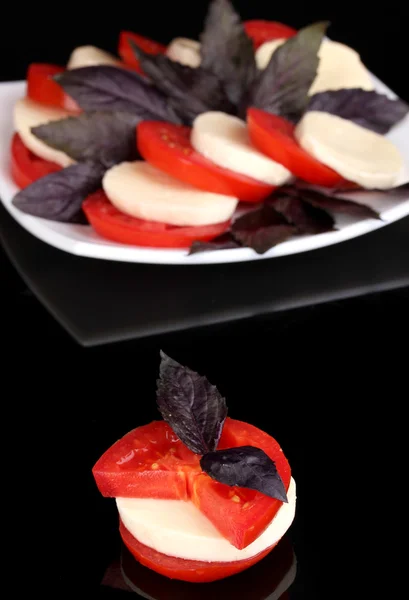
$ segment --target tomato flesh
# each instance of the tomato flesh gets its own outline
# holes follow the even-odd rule
[[[294,36],[298,33],[296,29],[278,22],[263,20],[249,20],[244,23],[245,30],[248,36],[252,39],[255,49],[256,49],[266,42],[277,39],[287,39]]]
[[[80,112],[81,110],[77,103],[71,97],[66,94],[61,86],[53,80],[53,76],[61,73],[65,71],[63,67],[51,64],[37,63],[31,63],[27,72],[27,96],[34,101],[65,109],[72,112]]]
[[[135,54],[131,45],[131,41],[133,42],[146,53],[154,55],[165,53],[167,48],[164,45],[135,33],[127,31],[121,31],[119,39],[118,49],[118,53],[126,64],[141,74],[143,73],[140,63]]]
[[[38,157],[29,150],[23,143],[19,134],[15,133],[13,136],[11,146],[11,175],[13,180],[18,187],[23,189],[37,180],[56,171],[61,170],[61,166],[57,164]]]
[[[191,499],[200,510],[230,542],[234,546],[240,549],[244,548],[257,539],[274,517],[283,503],[254,490],[228,486],[213,480],[203,472],[192,480]],[[288,462],[278,443],[268,434],[249,424],[227,418],[224,426],[218,449],[222,449],[248,445],[260,448],[273,460],[282,479],[286,490],[288,489],[291,477],[291,470]]]
[[[90,223],[98,234],[103,237],[119,243],[145,247],[178,248],[189,248],[194,240],[209,241],[228,230],[230,222],[198,227],[180,227],[136,218],[125,214],[114,207],[103,191],[98,191],[87,198],[84,202],[82,207]]]
[[[283,118],[255,108],[250,108],[247,112],[247,121],[251,140],[256,147],[265,154],[288,169],[297,177],[308,183],[328,187],[337,187],[345,184],[344,178],[335,171],[323,164],[312,156],[299,145],[294,133],[295,125]]]
[[[214,581],[228,577],[247,569],[263,559],[273,549],[276,544],[255,556],[249,559],[242,560],[231,562],[210,562],[190,560],[169,556],[159,552],[139,542],[125,527],[120,520],[119,530],[121,537],[125,545],[132,554],[141,564],[166,577],[191,582],[209,582]]]
[[[246,176],[218,166],[195,150],[190,142],[191,128],[167,123],[152,121],[144,121],[139,124],[137,130],[138,149],[143,158],[159,169],[180,180],[206,191],[233,196],[248,202],[258,202],[268,197],[275,188],[269,185]]]
[[[110,447],[101,457],[94,466],[92,471],[98,488],[102,495],[106,497],[131,497],[187,500],[186,474],[190,469],[200,472],[199,457],[191,452],[177,437],[167,423],[163,421],[155,421],[147,425],[132,430]]]

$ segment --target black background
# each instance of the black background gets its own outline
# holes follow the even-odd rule
[[[7,444],[4,459],[7,514],[15,532],[6,553],[19,578],[12,579],[17,589],[41,590],[58,598],[73,594],[90,598],[115,594],[99,582],[120,551],[114,502],[99,497],[91,476],[92,465],[109,444],[130,429],[157,417],[155,406],[155,383],[159,362],[159,348],[204,374],[226,394],[231,416],[253,422],[278,438],[289,457],[298,486],[298,512],[290,536],[298,561],[298,576],[290,591],[290,600],[336,598],[401,597],[403,581],[400,574],[403,552],[392,537],[403,527],[400,491],[405,433],[404,409],[408,399],[408,290],[402,290],[365,298],[334,303],[253,320],[94,349],[81,348],[66,335],[26,288],[4,255],[0,254],[2,290],[3,401]],[[175,35],[197,36],[208,2],[194,1],[112,3],[105,5],[83,2],[8,6],[0,40],[2,80],[23,78],[29,61],[64,63],[73,47],[90,43],[115,52],[119,29],[134,30],[166,43]],[[399,94],[409,100],[406,40],[407,28],[403,3],[390,1],[377,10],[371,2],[265,2],[255,0],[236,2],[244,18],[276,19],[298,27],[319,19],[331,19],[330,36],[358,49],[367,65]],[[215,590],[208,597],[219,598]]]

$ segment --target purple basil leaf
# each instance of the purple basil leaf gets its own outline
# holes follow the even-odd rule
[[[169,104],[182,119],[184,123],[191,124],[195,117],[204,112],[215,110],[226,112],[232,112],[233,108],[227,97],[222,84],[216,75],[200,67],[194,68],[173,61],[164,55],[153,55],[145,53],[131,40],[131,44],[143,70],[157,88],[167,96]]]
[[[285,487],[274,462],[264,451],[258,448],[250,446],[242,446],[208,453],[201,458],[200,463],[203,471],[207,473],[211,478],[221,483],[231,486],[237,486],[256,490],[270,497],[275,498],[283,502],[288,502]]]
[[[253,82],[257,72],[253,43],[246,33],[242,21],[229,0],[214,0],[210,5],[205,24],[205,28],[201,36],[201,45],[202,67],[214,73],[223,84],[229,99],[236,106],[240,106],[248,88]]]
[[[375,192],[379,193],[392,194],[395,192],[399,193],[406,190],[409,190],[409,182],[405,183],[395,187],[386,189],[368,188],[360,188],[362,187],[352,188],[353,189],[347,187],[341,188],[335,188],[331,190],[333,194],[344,193],[362,193]]]
[[[167,421],[181,441],[194,453],[201,454],[216,450],[227,414],[226,402],[215,386],[211,385],[206,378],[173,360],[161,351],[160,377],[158,381],[157,396],[157,405],[165,421]]]
[[[84,111],[113,111],[126,112],[138,115],[150,115],[150,119],[169,121],[175,123],[180,123],[180,120],[169,106],[166,96],[156,89],[147,81],[138,74],[123,68],[104,65],[98,66],[85,67],[66,71],[53,77]]]
[[[328,22],[318,22],[300,30],[297,35],[289,39],[274,52],[266,69],[261,72],[249,94],[247,104],[277,115],[282,116],[292,121],[298,121],[308,104],[309,100],[308,92],[316,76],[319,62],[318,53],[322,41],[328,26]]]
[[[262,207],[247,213],[237,219],[232,225],[231,230],[233,237],[244,246],[254,249],[258,254],[262,254],[266,252],[274,246],[284,241],[297,232],[296,228],[292,225],[284,218],[271,206],[265,203]]]
[[[363,218],[369,218],[380,219],[379,213],[370,207],[366,205],[331,195],[327,195],[321,192],[314,190],[302,188],[297,188],[297,194],[299,198],[315,207],[356,217]]]
[[[17,193],[13,200],[13,205],[23,212],[50,220],[75,223],[82,222],[82,215],[81,206],[84,199],[90,194],[100,188],[104,170],[99,163],[84,162],[75,164],[41,178]]]
[[[78,116],[55,121],[32,128],[32,133],[48,145],[67,154],[76,161],[97,161],[107,168],[124,161],[138,159],[136,140],[136,126],[141,119],[141,117],[127,113],[111,112],[101,112],[97,111],[88,113],[84,112]]]
[[[318,111],[327,112],[352,121],[364,127],[372,130],[381,134],[387,133],[391,128],[408,114],[409,107],[406,103],[399,99],[393,100],[384,95],[374,91],[367,91],[357,88],[322,92],[314,95],[311,99],[308,106],[308,111]]]
[[[238,248],[240,247],[240,244],[235,240],[230,232],[226,232],[208,242],[196,241],[192,243],[189,253],[191,255],[201,252],[220,250]]]
[[[309,204],[297,197],[288,195],[280,192],[271,197],[268,203],[291,224],[297,228],[297,232],[301,234],[317,234],[334,230],[334,219],[323,209]]]

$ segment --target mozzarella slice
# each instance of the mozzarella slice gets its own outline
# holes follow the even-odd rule
[[[403,158],[394,144],[383,136],[362,127],[350,121],[324,112],[312,111],[306,113],[296,128],[295,133],[297,139],[302,147],[321,162],[335,170],[345,178],[367,188],[374,188],[385,189],[395,186],[400,179],[404,168]]]
[[[296,484],[292,478],[287,494],[288,503],[283,504],[274,518],[265,530],[257,539],[244,549],[240,550],[236,548],[225,538],[219,532],[209,520],[189,501],[124,498],[117,498],[116,503],[120,517],[127,530],[141,543],[157,551],[167,555],[192,560],[227,562],[248,559],[277,543],[289,528],[294,518],[296,505]]]
[[[268,184],[277,186],[286,183],[292,175],[286,168],[267,157],[251,145],[246,123],[238,118],[222,112],[208,112],[200,115],[194,120],[191,138],[191,143],[196,150],[217,165]]]
[[[166,51],[166,55],[172,60],[191,67],[195,68],[199,66],[201,62],[200,48],[201,44],[197,41],[186,38],[174,38],[169,45]]]
[[[33,135],[31,128],[53,121],[63,119],[71,115],[70,113],[62,109],[47,106],[33,101],[27,98],[24,98],[17,101],[14,107],[14,126],[21,138],[23,142],[35,155],[46,160],[54,162],[65,167],[71,164],[75,161],[65,153],[52,148]]]
[[[374,86],[369,72],[361,61],[358,53],[351,48],[343,44],[329,40],[324,39],[319,50],[318,54],[320,61],[317,75],[309,91],[309,95],[328,90],[338,90],[344,88],[360,88],[366,90],[373,90]],[[261,69],[265,69],[277,48],[287,40],[281,39],[264,43],[256,52],[256,60],[257,66]]]
[[[85,67],[102,65],[121,66],[120,61],[115,56],[96,47],[91,45],[77,47],[71,54],[67,65],[67,69],[75,69]]]
[[[122,163],[108,170],[103,179],[103,189],[113,205],[125,213],[138,218],[181,226],[201,226],[219,223],[229,220],[234,213],[238,200],[233,197],[202,191],[188,184],[179,181],[160,171],[148,163],[140,161]]]

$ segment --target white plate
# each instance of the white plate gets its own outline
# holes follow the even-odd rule
[[[375,219],[364,219],[358,220],[341,216],[336,218],[337,231],[311,236],[298,237],[280,244],[263,255],[259,255],[247,248],[200,253],[189,257],[186,250],[156,249],[128,246],[110,242],[98,236],[91,227],[54,222],[25,214],[14,208],[11,201],[18,189],[11,180],[9,172],[9,151],[13,128],[12,112],[15,101],[25,94],[25,82],[0,83],[0,199],[11,215],[29,232],[41,240],[55,247],[75,255],[108,260],[142,263],[165,264],[197,264],[226,263],[259,260],[303,252],[338,243],[372,231],[392,222],[409,215],[409,190],[397,197],[387,198],[381,194],[369,193],[347,196],[371,206],[381,214],[382,221]],[[387,135],[400,149],[406,160],[407,174],[404,179],[409,180],[409,115]],[[378,80],[374,78],[377,90],[393,96],[392,92]]]

